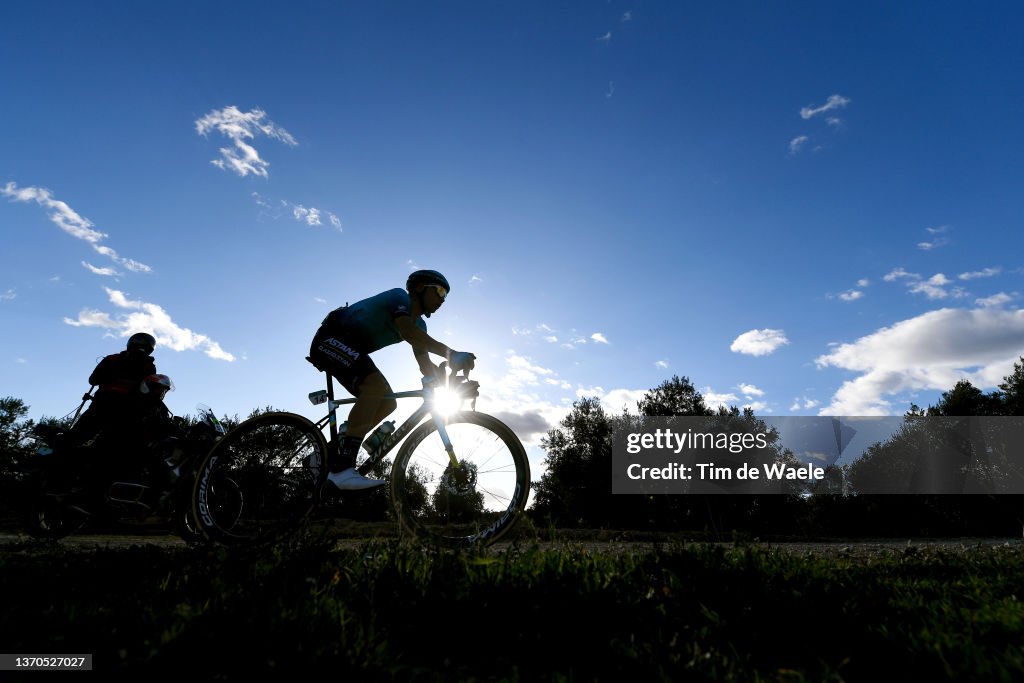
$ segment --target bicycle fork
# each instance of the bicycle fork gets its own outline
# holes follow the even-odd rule
[[[460,469],[460,464],[455,455],[452,443],[447,433],[443,418],[439,413],[433,413],[432,416],[439,435],[449,457],[451,464],[454,469]]]

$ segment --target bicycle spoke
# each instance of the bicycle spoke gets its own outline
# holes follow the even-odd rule
[[[424,425],[411,435],[396,460],[392,483],[392,496],[404,525],[429,540],[450,546],[457,546],[491,542],[507,530],[524,507],[529,486],[529,467],[522,445],[511,430],[495,418],[474,412],[460,414],[449,419],[447,429],[459,466],[455,468],[433,432],[433,424]]]
[[[259,541],[271,539],[292,528],[308,515],[316,501],[317,489],[322,480],[327,446],[314,425],[301,416],[284,413],[268,413],[244,422],[219,441],[201,466],[194,496],[196,512],[204,533],[222,541]]]

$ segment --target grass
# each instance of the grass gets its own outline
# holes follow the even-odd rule
[[[326,537],[307,537],[273,547],[249,550],[132,548],[88,550],[27,544],[8,548],[0,557],[0,640],[6,653],[93,653],[95,669],[145,675],[185,674],[199,680],[245,680],[262,671],[297,673],[319,671],[356,680],[438,681],[745,680],[783,681],[866,680],[882,675],[927,680],[1021,680],[1024,676],[1024,605],[1018,598],[1024,582],[1024,556],[1015,548],[954,552],[895,553],[866,560],[819,555],[797,556],[752,545],[664,544],[642,552],[605,554],[570,544],[554,551],[527,544],[499,553],[448,553],[388,540],[339,549]]]

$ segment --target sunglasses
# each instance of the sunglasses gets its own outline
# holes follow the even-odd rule
[[[446,299],[448,292],[449,291],[442,286],[438,285],[427,285],[434,288],[442,302]]]

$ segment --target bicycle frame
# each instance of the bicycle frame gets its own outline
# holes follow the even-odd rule
[[[431,409],[434,390],[431,386],[421,390],[398,392],[385,395],[384,399],[422,398],[424,403],[392,433],[386,436],[380,444],[363,464],[357,467],[357,471],[365,475],[375,466],[416,427],[421,423],[427,414],[431,414],[438,432],[452,465],[457,470],[460,466],[446,429],[444,416]],[[329,425],[330,437],[329,448],[340,448],[336,411],[341,406],[356,403],[356,398],[336,400],[334,396],[333,379],[329,373],[325,373],[327,377],[327,389],[308,394],[310,400],[315,406],[326,401],[329,413],[314,425],[321,431]],[[456,385],[454,389],[462,399],[468,398],[464,393],[468,378],[463,377],[463,382]],[[452,388],[450,380],[456,377],[454,372],[447,380],[448,389]],[[441,365],[443,372],[445,364]]]

